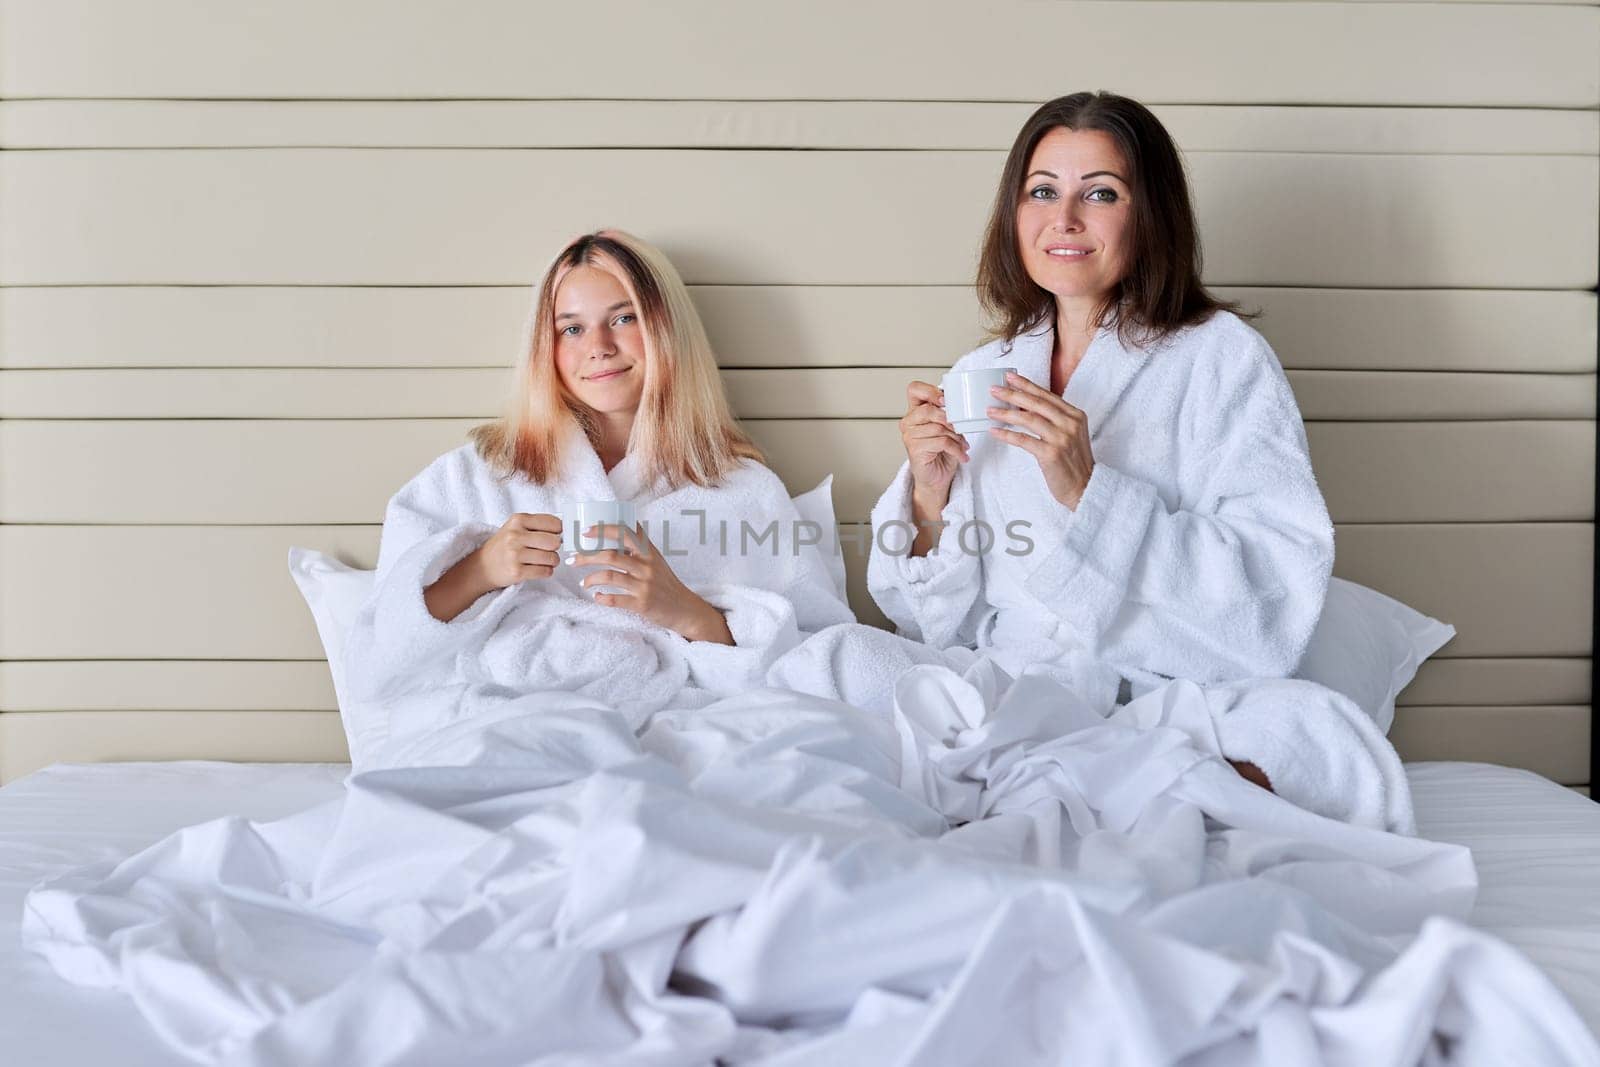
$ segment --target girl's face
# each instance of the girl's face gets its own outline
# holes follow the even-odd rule
[[[1023,264],[1031,280],[1061,301],[1099,302],[1126,274],[1131,238],[1131,191],[1127,167],[1111,136],[1099,130],[1078,131],[1059,127],[1048,132],[1035,147],[1028,164],[1017,211],[1017,237]]]
[[[576,267],[566,274],[555,291],[555,364],[561,385],[581,402],[601,415],[630,415],[638,410],[644,384],[645,360],[644,339],[638,313],[621,282],[612,274],[588,265]]]

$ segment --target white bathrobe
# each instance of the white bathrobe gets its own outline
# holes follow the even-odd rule
[[[359,616],[345,655],[353,708],[346,708],[353,760],[360,769],[405,762],[406,743],[531,692],[559,690],[592,697],[625,711],[636,723],[666,705],[689,706],[761,684],[770,662],[812,631],[854,619],[827,572],[826,561],[797,529],[798,515],[780,479],[761,464],[747,460],[717,487],[646,485],[631,454],[608,473],[581,431],[572,427],[560,477],[542,486],[519,475],[503,479],[467,444],[437,459],[393,496],[386,510],[374,590]],[[485,541],[514,513],[546,513],[570,519],[573,503],[592,500],[631,500],[650,539],[685,585],[724,612],[735,646],[691,641],[619,607],[598,605],[579,583],[592,569],[561,564],[550,578],[531,580],[485,595],[448,624],[431,616],[422,590]]]
[[[1249,679],[1283,679],[1294,670],[1322,610],[1333,562],[1333,529],[1311,467],[1302,420],[1281,366],[1264,338],[1235,315],[1221,312],[1148,348],[1124,346],[1114,330],[1100,329],[1068,381],[1063,398],[1086,414],[1096,466],[1078,506],[1070,510],[1052,498],[1034,456],[987,434],[970,436],[971,458],[955,476],[936,548],[926,557],[911,558],[903,552],[911,519],[909,463],[904,465],[873,510],[874,544],[868,568],[868,589],[901,633],[937,648],[974,647],[1015,676],[1027,672],[1053,674],[1102,710],[1180,678],[1215,687],[1216,697],[1247,712],[1225,718],[1221,737],[1229,757],[1256,762],[1284,794],[1326,815],[1405,826],[1411,815],[1398,762],[1381,733],[1350,720],[1348,702],[1312,683],[1279,684],[1275,694],[1300,694],[1279,712],[1247,698]],[[970,351],[953,369],[1012,367],[1049,389],[1054,330],[1044,328]]]

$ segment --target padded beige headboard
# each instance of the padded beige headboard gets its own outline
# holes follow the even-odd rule
[[[196,0],[0,1],[0,779],[58,760],[149,758],[337,759],[345,754],[320,643],[283,562],[295,543],[372,565],[384,501],[404,480],[498,406],[532,280],[561,240],[580,229],[619,224],[663,245],[695,289],[740,412],[794,491],[833,471],[841,521],[860,520],[896,465],[904,381],[936,373],[981,336],[970,284],[980,230],[1005,147],[1033,102],[1080,88],[1111,88],[1151,103],[1187,152],[1203,228],[1208,282],[1254,309],[1294,383],[1337,532],[1337,571],[1455,624],[1460,633],[1404,693],[1393,736],[1408,758],[1475,758],[1532,768],[1570,785],[1589,782],[1595,475],[1597,245],[1600,241],[1600,8],[1582,4],[1216,2],[764,5],[715,0],[668,4],[279,3],[228,8]],[[857,610],[871,619],[860,559],[849,559]]]

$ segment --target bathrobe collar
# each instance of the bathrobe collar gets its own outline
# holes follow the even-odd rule
[[[1092,442],[1096,437],[1150,354],[1140,348],[1125,348],[1114,329],[1100,327],[1068,381],[1062,398],[1085,413]],[[1071,514],[1053,500],[1035,459],[1021,450],[996,440],[986,441],[981,447],[995,447],[1016,453],[1007,457],[1014,466],[1010,477],[993,480],[986,490],[996,502],[999,513],[1008,520],[1028,519],[1039,537],[1058,539]],[[1007,352],[1003,347],[994,364],[998,366],[1015,366],[1024,377],[1048,390],[1054,343],[1054,326],[1046,326],[1014,337]]]
[[[573,500],[633,500],[644,487],[638,456],[630,451],[609,473],[605,470],[599,456],[581,427],[570,421],[563,443],[562,492]]]
[[[1151,356],[1144,348],[1124,346],[1115,329],[1102,326],[1097,332],[1068,381],[1063,397],[1070,404],[1085,412],[1092,437],[1110,414],[1134,378]],[[1021,375],[1049,390],[1054,340],[1053,326],[1047,325],[1013,338],[1008,351],[1002,350],[995,364],[1016,366]]]

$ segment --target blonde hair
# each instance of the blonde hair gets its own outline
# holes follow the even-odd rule
[[[662,252],[643,240],[618,230],[602,230],[577,237],[558,254],[537,288],[514,378],[510,410],[500,420],[473,428],[470,435],[484,459],[507,476],[519,472],[540,485],[558,476],[569,426],[576,423],[594,443],[598,437],[593,412],[562,386],[555,365],[555,294],[566,274],[580,266],[594,267],[618,278],[639,315],[645,350],[645,381],[628,445],[649,482],[664,479],[669,486],[714,485],[746,459],[762,462],[764,457],[740,427],[729,406],[709,340],[679,274]]]

